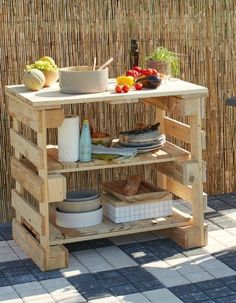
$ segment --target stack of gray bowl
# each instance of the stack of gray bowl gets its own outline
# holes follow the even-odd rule
[[[99,224],[102,222],[103,210],[101,204],[101,200],[100,193],[95,190],[82,190],[76,191],[68,192],[66,198],[63,202],[58,202],[56,212],[56,221],[57,225],[62,227],[69,228],[76,228],[87,227]]]

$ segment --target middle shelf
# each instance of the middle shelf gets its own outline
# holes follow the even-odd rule
[[[144,154],[138,154],[132,159],[127,162],[121,163],[117,163],[113,161],[109,161],[94,159],[92,161],[84,163],[78,162],[58,162],[58,150],[57,146],[49,145],[47,149],[48,157],[48,174],[57,173],[62,173],[79,171],[83,171],[103,169],[117,167],[122,167],[140,165],[156,163],[167,162],[179,160],[188,160],[190,157],[190,153],[186,150],[179,147],[167,141],[166,142],[163,147],[158,150],[154,152],[148,152]]]

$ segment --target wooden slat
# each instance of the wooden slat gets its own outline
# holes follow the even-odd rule
[[[49,201],[48,196],[49,198],[48,180],[47,163],[47,139],[46,118],[46,110],[43,110],[41,115],[41,119],[42,129],[41,131],[37,133],[37,143],[39,147],[43,150],[43,168],[38,170],[38,174],[41,179],[43,180],[42,195],[42,199],[44,203],[40,203],[39,205],[39,209],[40,213],[44,216],[45,220],[45,235],[41,237],[40,238],[40,243],[44,249],[45,251],[45,257],[46,259],[45,264],[45,268],[49,267],[50,256],[49,241],[49,207],[48,205]]]
[[[182,247],[188,249],[192,248],[199,247],[199,241],[198,239],[199,235],[199,231],[196,227],[192,226],[185,226],[181,227],[178,227],[170,230],[169,237]],[[203,240],[204,240],[201,246],[203,246],[207,245],[207,234],[208,228],[206,224],[204,224],[204,235]]]
[[[168,117],[165,117],[164,120],[165,130],[165,134],[168,135],[172,136],[187,143],[190,143],[190,126],[181,122],[175,120]]]
[[[49,109],[45,111],[46,128],[58,128],[62,123],[64,119],[64,109],[62,108],[58,108],[60,109]]]
[[[21,102],[17,101],[17,97],[12,96],[7,100],[9,100],[8,107],[8,111],[10,115],[17,118],[17,120],[36,131],[39,131],[41,128],[40,119],[41,113],[30,106]]]
[[[50,251],[49,260],[46,260],[46,256],[45,251],[37,240],[14,218],[12,222],[13,232],[13,238],[16,242],[26,253],[37,265],[42,271],[44,271],[56,269],[63,268],[68,266],[68,254],[67,249],[62,246],[63,245],[58,245],[50,247]]]
[[[66,177],[61,174],[50,174],[52,175],[48,175],[48,180],[49,202],[56,202],[63,201],[66,197]]]
[[[44,270],[45,258],[45,253],[44,249],[40,246],[39,242],[15,219],[14,218],[12,222],[13,234],[13,238],[16,242],[26,253],[38,266],[41,270]]]
[[[25,219],[29,224],[33,226],[33,227],[40,235],[44,235],[45,229],[44,219],[42,215],[27,201],[15,190],[13,188],[12,193],[12,205],[18,214],[19,215]]]
[[[50,254],[48,264],[46,270],[51,270],[68,267],[69,263],[69,254],[67,249],[62,245],[56,245],[50,247]]]
[[[42,168],[43,164],[43,155],[42,150],[25,137],[17,133],[15,130],[11,129],[10,128],[10,132],[11,144],[15,149],[16,150],[23,155],[29,160],[37,167],[40,168]]]
[[[164,118],[164,122],[165,128],[164,126],[165,132],[165,134],[168,135],[172,136],[187,143],[190,143],[190,126],[181,122],[175,120],[168,117],[166,117]],[[206,148],[206,135],[204,131],[202,129],[201,134],[202,150],[205,150]]]
[[[202,161],[202,179],[203,183],[206,183],[207,179],[207,166],[205,161]]]
[[[166,97],[159,97],[147,98],[143,99],[143,102],[151,104],[160,108],[168,112],[182,117],[196,114],[197,108],[197,101],[200,99],[196,98],[184,99],[178,97],[172,96],[168,96]]]
[[[197,162],[195,161],[176,161],[171,163],[165,162],[167,163],[161,163],[157,164],[157,169],[162,173],[173,179],[178,182],[184,185],[190,185],[195,184],[202,181],[203,180],[199,180],[199,167]]]
[[[187,186],[182,184],[167,176],[158,171],[158,185],[163,188],[175,195],[188,202],[192,203],[192,190],[191,186]]]
[[[35,198],[40,202],[43,202],[44,192],[44,183],[43,179],[35,174],[26,166],[14,156],[12,156],[11,159],[11,174],[14,179],[18,182]]]

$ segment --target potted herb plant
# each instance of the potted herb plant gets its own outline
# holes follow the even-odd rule
[[[148,68],[154,68],[161,73],[167,75],[177,77],[180,75],[180,55],[176,53],[171,51],[164,47],[158,47],[155,51],[148,56],[146,58],[146,64]]]

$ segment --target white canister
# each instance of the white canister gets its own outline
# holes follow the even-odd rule
[[[77,116],[69,116],[64,119],[64,120],[62,124],[58,129],[58,160],[62,162],[74,162],[79,160],[79,140],[80,132],[79,117]]]

